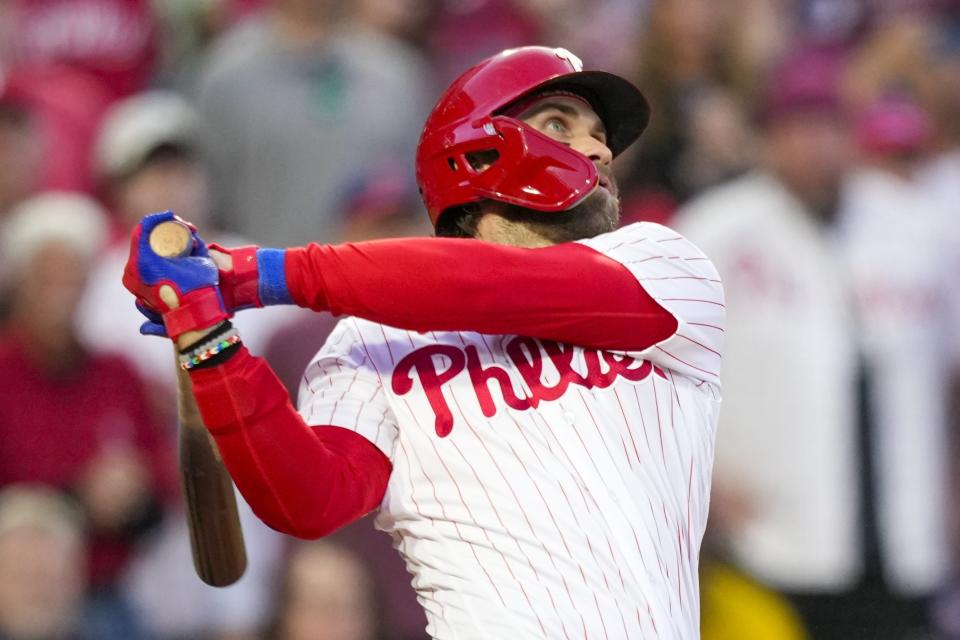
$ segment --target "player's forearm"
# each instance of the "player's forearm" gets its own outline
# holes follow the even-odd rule
[[[289,401],[286,390],[264,361],[242,350],[220,366],[193,371],[191,378],[198,406],[232,477],[255,513],[271,527],[297,537],[316,538],[327,534],[375,509],[382,498],[390,472],[390,462],[374,445],[355,433],[339,428],[314,429],[306,425]]]
[[[676,320],[649,296],[625,267],[588,247],[574,243],[539,249],[509,247],[473,240],[422,238],[335,245],[315,245],[286,251],[285,272],[291,298],[302,306],[360,317],[396,327],[419,331],[440,330],[466,330],[494,334],[520,334],[599,348],[644,349],[670,336],[676,328]]]

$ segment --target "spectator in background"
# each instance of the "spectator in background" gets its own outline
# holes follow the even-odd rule
[[[910,277],[916,277],[917,268],[944,254],[949,261],[940,268],[947,275],[960,273],[960,150],[960,3],[942,3],[951,8],[937,16],[931,16],[926,2],[915,3],[920,11],[887,19],[868,37],[855,58],[849,83],[851,99],[863,110],[873,107],[891,91],[912,96],[926,114],[930,135],[919,159],[914,152],[907,155],[906,162],[893,153],[890,160],[872,153],[869,185],[876,182],[874,203],[881,204],[880,184],[894,192],[891,203],[908,201],[917,211],[910,211],[911,234],[923,233],[916,225],[931,226],[930,217],[934,217],[931,247],[945,246],[941,253],[929,248],[917,249],[914,257],[906,260]],[[952,484],[946,497],[951,537],[946,541],[954,558],[958,554],[960,466],[956,464],[958,448],[956,432],[952,431],[945,440],[950,452]],[[960,638],[960,584],[954,574],[952,587],[940,597],[935,618],[945,638]],[[955,330],[951,330],[937,353],[912,357],[910,370],[951,366],[949,356],[955,353]],[[953,390],[938,385],[930,389],[953,398],[947,428],[956,429],[960,412],[960,377],[953,362]],[[938,305],[958,303],[958,286],[955,277],[940,294]],[[939,456],[919,463],[931,473],[942,473],[943,460]],[[928,433],[918,441],[919,446],[931,446]],[[933,511],[920,521],[943,517],[939,511]],[[923,335],[929,335],[941,325],[935,321]],[[904,127],[896,127],[890,133],[902,132]],[[954,310],[952,318],[960,318],[960,311]],[[955,563],[946,568],[956,571]]]
[[[800,618],[783,596],[726,562],[715,559],[709,548],[703,548],[701,559],[701,640],[811,640]]]
[[[857,319],[862,363],[869,385],[865,390],[870,430],[876,538],[868,541],[868,565],[887,596],[901,602],[932,596],[944,587],[953,570],[951,533],[949,524],[951,435],[960,424],[949,412],[953,377],[960,371],[960,343],[955,332],[960,323],[960,289],[956,285],[956,263],[947,236],[941,231],[938,204],[913,179],[932,131],[929,115],[906,93],[883,96],[858,115],[855,130],[860,160],[848,179],[838,238]]]
[[[852,51],[851,60],[845,83],[845,98],[853,109],[865,110],[891,91],[909,93],[936,113],[940,94],[950,85],[949,78],[938,78],[936,71],[941,65],[939,54],[932,44],[938,40],[937,29],[933,22],[918,15],[905,14],[895,21],[880,23],[867,33],[857,48]]]
[[[940,135],[936,138],[933,152],[917,173],[917,178],[922,189],[937,201],[942,215],[938,226],[942,238],[950,244],[949,255],[953,257],[946,273],[960,274],[960,168],[960,5],[956,5],[952,19],[943,21],[936,42],[937,55],[934,59],[933,71],[938,80],[936,84],[941,90],[940,98],[937,102],[937,130]],[[955,575],[950,593],[938,608],[938,619],[950,638],[960,638],[960,576]],[[953,526],[953,546],[955,556],[960,554],[960,463],[960,439],[954,438],[952,442],[953,476],[953,491],[950,504]],[[960,372],[955,372],[954,379],[952,416],[956,424],[960,415]],[[952,284],[955,292],[960,285],[955,278]]]
[[[285,246],[305,240],[330,241],[338,239],[342,223],[335,208],[347,184],[366,167],[386,156],[411,157],[422,119],[433,92],[427,86],[424,69],[417,53],[402,41],[361,20],[362,14],[346,16],[356,21],[344,27],[339,14],[357,7],[337,0],[273,0],[265,10],[230,31],[214,46],[200,82],[199,102],[206,145],[214,178],[214,208],[217,224],[265,245]],[[410,167],[409,182],[415,180]]]
[[[790,7],[793,17],[792,31],[789,35],[794,40],[822,47],[835,47],[848,45],[861,35],[869,20],[871,12],[886,4],[890,4],[890,0],[795,0]],[[907,0],[907,2],[916,4],[918,0]],[[893,0],[894,4],[901,0]]]
[[[38,485],[12,485],[0,490],[0,637],[4,640],[98,640],[86,627],[84,612],[84,596],[86,583],[85,560],[85,537],[80,511],[56,490]]]
[[[938,90],[932,101],[935,133],[931,154],[917,172],[922,187],[940,203],[941,210],[944,215],[940,225],[942,233],[953,242],[953,254],[957,258],[953,273],[960,273],[960,227],[957,223],[960,218],[960,5],[958,5],[952,20],[944,20],[930,38],[933,42],[936,55],[932,56],[927,67],[934,79],[932,84]],[[957,390],[958,410],[960,412],[960,389]]]
[[[444,86],[476,61],[508,48],[536,44],[561,46],[581,54],[588,67],[626,74],[632,70],[633,54],[628,47],[610,46],[610,42],[630,42],[637,37],[649,0],[431,0],[438,7],[425,43],[431,57],[439,86]]]
[[[750,125],[744,105],[732,91],[718,85],[703,86],[687,104],[685,142],[676,149],[671,171],[683,188],[678,193],[652,184],[636,184],[623,199],[623,224],[641,220],[667,223],[678,205],[682,194],[686,197],[740,176],[753,167],[756,160],[756,136]],[[629,182],[636,176],[628,176],[624,179]],[[647,162],[641,157],[639,162]]]
[[[438,86],[445,86],[476,61],[508,48],[538,43],[544,43],[548,40],[546,27],[533,12],[524,10],[523,2],[518,0],[441,0],[441,7],[429,35],[427,45]]]
[[[27,109],[0,91],[0,221],[17,204],[27,198],[35,189],[39,181],[41,146],[36,125]]]
[[[95,151],[95,173],[100,180],[104,197],[124,229],[133,221],[152,211],[162,202],[168,203],[169,208],[206,219],[208,215],[208,190],[205,170],[197,152],[198,116],[189,102],[174,92],[151,91],[135,95],[114,105],[100,128]]]
[[[554,24],[549,40],[543,42],[561,42],[566,49],[578,52],[590,68],[603,69],[628,76],[635,71],[636,53],[628,46],[611,46],[611,43],[631,43],[639,40],[651,0],[562,0],[558,2],[538,0],[521,0],[525,5],[538,8],[540,15]],[[567,7],[567,11],[558,11],[558,5]]]
[[[116,584],[138,541],[158,523],[174,491],[172,438],[157,425],[140,378],[122,359],[90,354],[78,342],[74,327],[76,306],[82,293],[91,260],[106,239],[105,214],[95,202],[75,194],[43,193],[25,201],[12,212],[0,236],[3,286],[9,291],[10,310],[0,342],[0,486],[23,482],[44,483],[75,494],[84,510],[90,531],[89,582],[94,591],[97,638],[133,640],[141,635]]]
[[[156,54],[154,15],[149,0],[7,0],[0,13],[0,84],[6,84],[6,91],[17,93],[34,117],[42,140],[41,189],[93,192],[89,159],[92,145],[100,120],[112,101],[143,89],[152,79]]]
[[[761,170],[702,194],[681,212],[677,227],[710,255],[724,279],[729,319],[724,370],[726,398],[718,435],[711,525],[737,563],[766,583],[788,593],[814,638],[900,639],[928,630],[924,598],[943,584],[949,561],[945,546],[944,421],[939,330],[948,321],[939,302],[945,293],[931,272],[936,251],[910,207],[921,202],[893,177],[883,178],[889,203],[863,200],[848,210],[843,199],[844,182],[852,166],[847,113],[840,99],[839,80],[842,60],[831,54],[811,52],[791,56],[775,73],[765,111],[763,166]]]
[[[746,28],[733,18],[733,12],[724,11],[725,4],[705,0],[654,0],[649,11],[646,31],[640,39],[638,85],[644,88],[654,114],[643,141],[623,176],[625,212],[628,217],[636,217],[633,212],[647,208],[652,202],[662,209],[665,198],[676,205],[686,200],[698,190],[743,172],[751,162],[747,106],[754,90],[761,64],[756,58],[768,52],[757,46],[750,48],[738,42],[749,37],[742,33]],[[760,27],[778,24],[772,16],[762,20],[758,18]]]
[[[856,582],[858,570],[855,397],[856,333],[838,260],[828,240],[837,214],[843,177],[848,168],[847,131],[837,90],[838,62],[816,53],[797,54],[776,71],[766,111],[761,169],[704,193],[677,214],[676,227],[712,257],[724,281],[728,318],[724,372],[725,400],[718,432],[710,527],[739,565],[777,589],[793,592],[841,593]]]
[[[375,37],[379,34],[415,45],[421,45],[427,30],[435,16],[441,0],[354,0],[352,11],[353,22],[361,28],[370,29]]]
[[[30,173],[21,190],[60,190],[93,192],[89,158],[93,138],[100,119],[111,100],[106,89],[95,79],[62,65],[38,68],[23,67],[7,70],[0,68],[0,102],[11,105],[25,115],[30,128],[24,131],[31,136],[31,153],[18,164]]]
[[[156,26],[150,0],[7,0],[2,17],[4,38],[0,41],[0,59],[5,59],[10,67],[35,72],[53,68],[71,69],[93,80],[105,88],[112,100],[143,90],[151,80],[157,53]]]
[[[433,235],[433,230],[425,221],[422,203],[415,188],[406,181],[406,174],[401,161],[386,157],[382,162],[361,174],[347,190],[341,209],[341,215],[345,222],[342,242],[351,242],[387,238]]]
[[[293,547],[282,583],[275,623],[268,636],[269,640],[384,640],[388,637],[381,621],[379,607],[370,573],[360,556],[338,543],[326,539],[308,542],[299,542]]]
[[[166,343],[144,340],[137,330],[143,319],[122,287],[121,278],[128,248],[128,230],[146,214],[168,208],[203,225],[209,216],[207,173],[197,148],[199,119],[190,102],[170,91],[150,91],[117,102],[105,118],[96,147],[96,167],[102,190],[113,211],[120,230],[114,243],[100,252],[78,311],[79,331],[85,342],[98,352],[126,358],[151,384],[159,414],[165,416],[168,432],[173,433],[174,356]],[[158,638],[186,638],[247,639],[262,625],[283,544],[281,536],[261,523],[238,496],[238,504],[248,548],[248,570],[237,584],[225,589],[208,588],[194,575],[185,514],[177,508],[131,566],[125,584],[149,631]],[[314,314],[290,307],[277,307],[268,320],[257,314],[239,313],[235,323],[251,333],[253,349],[262,350],[277,324]],[[232,247],[246,243],[242,238],[217,234],[216,239]]]

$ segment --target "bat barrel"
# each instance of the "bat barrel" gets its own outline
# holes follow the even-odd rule
[[[227,586],[237,581],[244,573],[247,563],[245,545],[234,495],[233,484],[221,462],[215,444],[202,426],[198,428],[189,425],[181,427],[180,454],[181,479],[188,507],[187,512],[194,564],[198,576],[207,584],[217,587]]]

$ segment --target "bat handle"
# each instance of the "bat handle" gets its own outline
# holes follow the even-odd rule
[[[157,255],[164,258],[176,258],[188,256],[193,250],[194,239],[192,229],[186,224],[178,220],[167,220],[156,225],[150,232],[148,239],[151,250]],[[169,285],[163,284],[158,291],[162,300],[171,308],[179,306],[179,301],[176,293]]]
[[[184,257],[192,251],[193,245],[193,237],[192,230],[185,223],[175,220],[169,220],[160,223],[150,231],[149,244],[154,253],[159,256],[167,258]]]

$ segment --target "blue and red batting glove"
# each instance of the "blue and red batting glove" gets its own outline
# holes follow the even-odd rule
[[[163,337],[169,337],[163,322],[163,318],[161,314],[147,306],[142,300],[137,299],[135,305],[137,309],[147,320],[141,324],[139,331],[142,335],[153,335]]]
[[[168,336],[175,339],[184,332],[210,327],[230,317],[218,287],[218,269],[208,252],[207,247],[193,226],[168,211],[147,215],[135,228],[131,237],[130,252],[123,276],[124,286],[138,298],[138,306],[148,317],[148,322],[140,328],[142,332],[158,334],[164,327]],[[191,230],[193,245],[189,254],[183,257],[165,258],[154,253],[149,244],[150,233],[159,223],[176,221],[187,225]],[[178,298],[179,306],[172,308],[160,296],[160,288],[165,285],[171,287]],[[157,316],[151,317],[146,311],[162,316],[162,327],[158,327]]]

